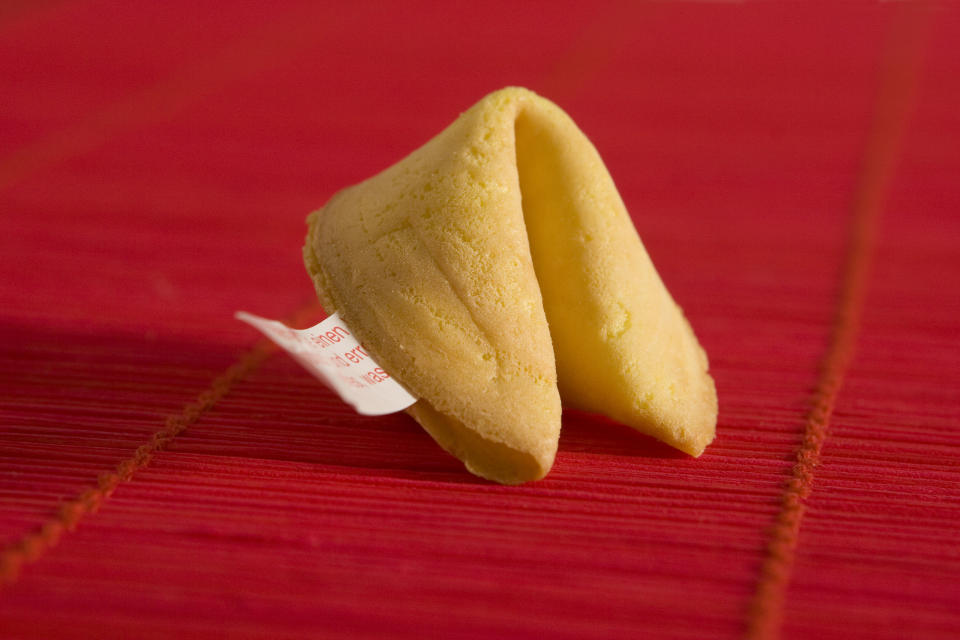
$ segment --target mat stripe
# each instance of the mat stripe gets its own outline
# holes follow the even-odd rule
[[[922,5],[908,5],[894,18],[882,69],[875,117],[854,196],[851,227],[845,264],[842,272],[839,297],[828,348],[821,362],[820,373],[805,424],[805,429],[791,474],[786,484],[748,613],[745,638],[749,640],[774,640],[780,637],[784,607],[806,502],[809,498],[836,401],[854,354],[864,307],[871,263],[875,249],[878,224],[895,171],[905,127],[916,88],[926,34],[927,12]]]

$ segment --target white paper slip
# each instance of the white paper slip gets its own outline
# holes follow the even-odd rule
[[[416,402],[416,398],[411,395],[374,361],[353,335],[336,313],[313,327],[302,330],[292,329],[277,321],[267,319],[242,311],[235,313],[236,318],[253,326],[286,351],[304,367],[363,415],[383,415],[400,411]]]

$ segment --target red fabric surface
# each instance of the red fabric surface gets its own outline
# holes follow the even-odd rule
[[[7,5],[0,13],[0,555],[0,638],[592,637],[947,638],[960,629],[960,374],[957,332],[960,325],[960,11],[947,5],[809,7],[767,5],[486,3],[482,5],[341,5],[171,2],[158,5],[95,1]],[[322,317],[299,259],[305,216],[338,189],[394,163],[490,90],[510,84],[526,85],[564,106],[601,151],[655,263],[709,353],[721,403],[717,441],[696,461],[596,415],[566,411],[556,467],[544,481],[510,489],[478,480],[442,451],[406,415],[360,418],[231,315],[238,308],[307,325]]]

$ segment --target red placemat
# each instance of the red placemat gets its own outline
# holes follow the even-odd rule
[[[954,637],[960,624],[960,435],[960,215],[960,12],[947,5],[794,6],[682,4],[485,3],[481,5],[267,3],[124,3],[97,1],[7,4],[0,11],[0,586],[0,638],[231,637],[855,638]],[[432,136],[486,92],[510,84],[528,86],[562,105],[598,146],[656,264],[709,354],[721,401],[717,441],[696,461],[596,415],[566,411],[556,466],[546,480],[518,487],[500,487],[472,477],[404,415],[362,418],[231,317],[239,307],[305,326],[322,317],[299,259],[305,216],[338,189],[386,167]]]

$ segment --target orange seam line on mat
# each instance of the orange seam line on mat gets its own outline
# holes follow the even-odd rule
[[[272,22],[266,27],[252,34],[246,34],[210,57],[186,68],[179,69],[166,78],[139,90],[89,115],[75,125],[27,144],[0,159],[0,191],[18,183],[38,171],[96,148],[118,133],[152,122],[159,122],[187,106],[191,100],[214,93],[234,81],[266,68],[298,48],[313,41],[308,36],[316,32],[310,28],[315,23],[300,11],[285,19]]]
[[[51,10],[58,10],[67,6],[63,0],[26,0],[19,2],[13,2],[9,0],[0,6],[0,28],[5,29],[19,22],[39,19],[43,18],[45,13]]]
[[[233,386],[255,371],[277,348],[272,342],[262,338],[235,363],[214,379],[208,388],[184,406],[180,412],[167,417],[163,428],[153,434],[149,441],[136,449],[132,456],[120,462],[114,469],[98,476],[96,486],[89,486],[72,499],[61,504],[53,516],[35,529],[0,551],[0,585],[8,585],[16,581],[23,565],[35,561],[56,544],[65,532],[72,531],[83,517],[96,511],[121,483],[129,481],[135,473],[148,465],[154,455],[163,450],[180,434],[196,422],[220,400],[230,392]],[[288,321],[294,325],[319,310],[317,303],[309,303],[291,315]]]
[[[624,45],[624,25],[628,25],[632,22],[624,17],[625,9],[632,6],[623,2],[619,2],[587,23],[574,40],[572,45],[551,68],[547,75],[533,87],[544,96],[556,102],[560,101],[577,93],[590,75],[603,67],[616,57],[618,47]],[[617,33],[616,37],[611,36],[611,32]]]
[[[791,578],[800,527],[838,394],[853,357],[865,301],[868,275],[875,247],[878,222],[894,172],[906,123],[918,80],[927,12],[911,6],[892,17],[893,30],[885,52],[876,110],[853,203],[852,227],[842,276],[840,293],[828,348],[821,363],[820,373],[812,400],[812,408],[806,418],[804,435],[782,497],[780,510],[774,523],[754,595],[748,613],[745,638],[749,640],[775,640],[780,637],[787,589]]]

